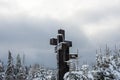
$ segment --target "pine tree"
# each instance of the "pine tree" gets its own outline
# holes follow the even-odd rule
[[[15,80],[14,71],[13,59],[10,51],[8,53],[8,62],[7,69],[5,73],[5,80]]]
[[[0,59],[0,73],[3,72],[4,72],[4,68],[3,63]]]
[[[20,71],[21,65],[21,59],[19,54],[18,53],[16,60],[16,65],[15,74],[16,74]]]
[[[4,68],[3,63],[0,59],[0,80],[3,80],[4,76]]]
[[[25,80],[26,78],[26,76],[24,68],[21,63],[21,59],[19,54],[18,53],[16,60],[17,58],[16,67],[16,79],[19,80]]]

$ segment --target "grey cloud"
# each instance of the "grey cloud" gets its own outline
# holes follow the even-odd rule
[[[55,67],[56,63],[56,57],[54,51],[54,47],[49,45],[49,39],[52,37],[56,37],[57,35],[57,31],[60,27],[62,22],[58,22],[54,20],[50,19],[46,19],[38,20],[38,21],[30,19],[26,21],[26,19],[21,20],[17,19],[16,20],[11,22],[12,19],[9,20],[11,21],[5,21],[1,23],[0,24],[1,26],[5,26],[4,27],[0,27],[0,39],[1,37],[0,44],[0,48],[4,50],[2,50],[0,55],[7,55],[7,52],[9,49],[12,50],[14,58],[18,53],[22,54],[25,53],[26,55],[26,60],[27,64],[33,63],[37,63],[44,64],[50,66]],[[63,29],[67,30],[66,31],[66,39],[69,40],[73,41],[73,48],[71,48],[71,52],[75,52],[78,47],[80,48],[86,45],[88,42],[85,36],[82,32],[82,30],[80,33],[77,27],[70,26],[72,27],[64,27]],[[69,25],[63,24],[62,27],[64,26],[68,26]],[[4,53],[6,54],[3,54]]]
[[[113,1],[113,5],[106,6],[104,5],[95,6],[94,8],[86,9],[81,10],[81,9],[76,12],[73,16],[74,17],[72,17],[67,21],[73,21],[71,23],[77,24],[81,26],[87,24],[95,23],[100,22],[103,20],[107,19],[109,17],[113,17],[117,18],[120,17],[119,13],[120,15],[120,6],[118,3],[116,6],[116,3],[115,5]]]

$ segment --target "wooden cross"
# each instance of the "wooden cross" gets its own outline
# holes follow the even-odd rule
[[[61,29],[59,29],[58,32],[57,38],[54,38],[50,39],[50,45],[55,45],[55,53],[57,53],[57,61],[58,69],[57,80],[65,80],[63,78],[65,73],[69,71],[69,67],[65,61],[68,61],[69,59],[69,48],[72,47],[72,42],[70,41],[66,41],[65,38],[65,31]]]

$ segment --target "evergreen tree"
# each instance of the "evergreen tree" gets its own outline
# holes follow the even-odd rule
[[[21,61],[20,55],[18,53],[16,60],[17,58],[16,65],[16,72],[15,70],[16,75],[16,79],[19,80],[25,80],[26,78],[26,74],[24,68],[24,66],[22,66]]]
[[[4,68],[3,63],[0,59],[0,73],[3,72],[4,72]]]
[[[13,59],[10,51],[8,53],[8,62],[7,69],[5,73],[5,80],[15,80],[14,71]]]
[[[4,68],[3,63],[0,59],[0,80],[3,80],[4,76]]]
[[[21,64],[21,59],[19,54],[18,53],[16,60],[16,65],[15,74],[17,74],[19,72],[22,65]]]

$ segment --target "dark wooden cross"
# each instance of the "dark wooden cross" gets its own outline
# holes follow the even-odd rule
[[[69,71],[69,67],[66,62],[67,61],[69,60],[69,48],[72,47],[72,42],[70,41],[66,41],[65,38],[65,31],[61,29],[59,29],[58,32],[57,38],[54,38],[50,39],[50,43],[51,45],[55,45],[55,53],[57,53],[57,65],[58,69],[57,80],[65,80],[63,78],[65,73]]]

